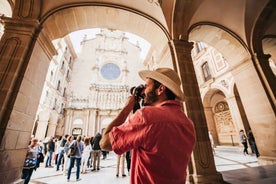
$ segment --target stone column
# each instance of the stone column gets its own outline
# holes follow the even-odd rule
[[[57,112],[56,111],[52,111],[51,114],[49,121],[47,133],[47,137],[55,136],[56,129],[59,116]]]
[[[257,67],[261,67],[262,70],[259,71],[261,71],[259,75],[261,75],[264,81],[265,82],[263,82],[266,87],[267,92],[269,97],[270,102],[272,105],[275,114],[276,112],[276,106],[275,102],[276,92],[276,78],[269,65],[269,59],[271,56],[272,55],[268,55],[259,53],[260,54],[256,54],[254,58],[255,58],[257,65]]]
[[[24,76],[24,73],[28,65],[32,50],[36,41],[38,33],[39,25],[38,20],[29,20],[29,21],[17,19],[11,19],[3,16],[5,27],[5,32],[1,39],[0,44],[0,102],[0,108],[1,106],[0,115],[0,141],[2,141],[2,138],[9,119],[10,114],[13,108],[17,93],[20,87],[20,85]]]
[[[90,136],[94,136],[96,131],[95,129],[96,117],[96,110],[94,109],[90,109],[88,124],[88,135]]]
[[[39,139],[37,140],[43,140],[45,137],[48,123],[50,116],[50,111],[48,110],[43,110],[45,111],[41,111],[39,114],[38,122],[36,123],[38,123],[36,132],[35,137]]]
[[[32,76],[26,76],[26,70],[29,64],[30,58],[40,32],[40,24],[38,20],[40,13],[40,1],[30,1],[16,0],[14,4],[12,18],[5,17],[1,17],[1,19],[4,23],[4,33],[1,38],[0,43],[0,144],[1,142],[0,158],[5,158],[0,160],[0,173],[1,183],[15,183],[20,182],[20,177],[22,169],[22,165],[26,153],[26,149],[30,138],[31,130],[33,125],[35,114],[31,109],[31,105],[36,105],[33,99],[29,98],[29,91],[35,85],[32,83],[28,83],[25,77],[30,78]],[[21,88],[22,83],[24,84],[25,81],[30,87]]]
[[[70,135],[71,135],[69,131],[69,124],[71,121],[70,122],[71,117],[70,119],[71,114],[71,110],[70,109],[66,109],[65,114],[64,130],[64,133]]]
[[[96,135],[98,131],[98,126],[99,122],[101,119],[101,115],[99,111],[100,110],[96,110],[95,114],[94,127],[94,135]]]
[[[183,91],[185,95],[185,104],[187,116],[192,119],[194,123],[196,134],[196,143],[194,151],[193,150],[191,161],[193,167],[189,166],[189,179],[191,183],[222,183],[223,181],[222,175],[216,171],[211,145],[208,134],[208,130],[206,121],[202,102],[199,89],[191,56],[191,51],[193,47],[193,43],[183,40],[174,40],[170,41],[172,52],[174,55],[174,66],[176,70],[180,75]]]
[[[88,136],[88,131],[89,123],[90,109],[86,109],[84,115],[85,113],[85,120],[83,128],[82,126],[83,130],[83,135]]]
[[[0,108],[0,141],[1,143],[15,100],[15,99],[21,83],[32,52],[32,50],[36,42],[37,37],[40,31],[40,27],[39,23],[37,19],[40,13],[40,1],[31,2],[25,3],[20,3],[20,0],[18,0],[14,7],[13,14],[13,18],[1,17],[1,18],[4,23],[4,33],[1,38],[0,43]]]
[[[204,110],[206,118],[206,122],[208,122],[207,126],[209,131],[210,131],[213,137],[214,143],[215,146],[219,144],[217,131],[215,122],[214,118],[214,114],[212,110],[212,107],[206,107],[205,105]]]
[[[242,112],[240,112],[239,107],[236,100],[235,96],[231,96],[233,97],[228,97],[224,99],[227,101],[231,115],[234,122],[233,124],[234,124],[237,134],[241,129],[245,130],[245,126],[244,126],[242,117],[241,116]]]
[[[235,132],[232,133],[232,144],[242,146],[239,136],[239,130],[245,130],[246,134],[249,129],[249,125],[246,116],[242,107],[239,107],[239,105],[237,101],[237,97],[236,96],[233,96],[225,98],[229,107],[229,109],[233,122],[233,124],[235,128]]]

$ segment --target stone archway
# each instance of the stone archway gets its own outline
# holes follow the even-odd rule
[[[224,93],[221,91],[217,89],[211,89],[204,95],[203,100],[204,111],[205,113],[208,129],[211,133],[213,137],[215,146],[216,145],[239,145],[238,132],[236,127],[238,126],[236,121],[232,117],[231,109],[229,108],[228,101]]]
[[[67,9],[58,9],[57,14],[53,15],[48,15],[49,20],[53,17],[53,22],[44,21],[45,25],[38,21],[40,13],[41,1],[33,1],[25,4],[17,3],[12,18],[2,18],[5,22],[5,32],[2,38],[0,47],[5,51],[0,54],[4,59],[2,65],[6,69],[3,78],[1,75],[1,80],[3,79],[4,83],[2,83],[7,91],[1,100],[1,104],[5,105],[1,112],[1,141],[3,150],[0,154],[7,159],[1,161],[1,166],[6,169],[0,172],[6,177],[2,180],[8,183],[13,181],[21,175],[21,170],[34,121],[35,121],[35,115],[41,93],[50,61],[56,52],[51,42],[51,32],[55,27],[49,28],[55,20],[60,12],[65,15]],[[145,31],[142,35],[148,33],[148,38],[153,38],[158,34],[160,35],[153,45],[158,45],[157,49],[153,49],[162,64],[162,58],[164,53],[170,53],[167,42],[168,38],[167,33],[164,33],[165,29],[154,23],[153,19],[147,18],[137,14],[132,13],[135,17],[139,16],[152,31],[151,32]],[[83,27],[70,28],[64,32],[59,32],[59,36],[63,36],[71,31],[77,30],[86,26],[91,27],[101,25],[96,21],[88,25],[82,23]],[[118,8],[103,8],[110,12],[111,20],[115,18],[114,13],[118,13]],[[129,17],[128,11],[122,11],[128,14],[124,18]],[[13,149],[13,154],[10,154],[10,149]],[[136,25],[138,22],[131,20]],[[78,11],[81,17],[82,11]],[[139,27],[139,24],[131,27]],[[74,8],[70,10],[75,13]],[[64,23],[67,20],[61,19]],[[53,121],[53,126],[57,123]],[[120,25],[124,25],[123,21]],[[122,18],[121,16],[116,18]]]
[[[19,176],[27,145],[27,140],[30,135],[31,123],[34,119],[34,110],[38,103],[38,97],[41,92],[43,79],[48,68],[47,64],[55,53],[49,39],[50,33],[42,29],[42,22],[51,17],[56,12],[78,6],[84,5],[76,0],[60,1],[46,4],[46,1],[30,1],[16,0],[13,17],[12,19],[4,18],[6,26],[4,35],[0,42],[0,48],[2,49],[0,53],[1,65],[1,99],[0,104],[2,108],[0,116],[1,130],[1,147],[3,148],[0,156],[7,159],[1,161],[2,170],[0,172],[3,176],[3,181],[8,183],[14,180],[14,176]],[[263,88],[257,89],[261,84],[258,78],[249,53],[243,43],[238,41],[246,39],[239,39],[223,29],[210,29],[209,39],[213,39],[211,45],[223,48],[223,54],[228,53],[229,59],[233,59],[232,66],[233,72],[236,80],[240,81],[237,85],[241,94],[241,98],[250,122],[254,127],[253,131],[266,127],[270,127],[270,129],[264,129],[265,134],[265,138],[269,137],[271,140],[275,140],[275,116],[271,108],[266,106],[268,103]],[[181,36],[182,25],[192,24],[194,22],[185,18],[194,16],[190,13],[187,17],[183,15],[188,11],[176,11],[181,10],[189,9],[189,7],[176,6],[182,2],[190,4],[193,1],[178,1],[176,5],[169,6],[173,11],[169,12],[165,12],[168,4],[173,2],[168,1],[163,5],[164,12],[171,16],[166,16],[169,28],[162,21],[155,19],[155,16],[146,16],[151,14],[151,8],[146,8],[146,13],[135,10],[144,5],[148,0],[138,4],[137,7],[131,6],[131,1],[126,1],[123,10],[131,10],[128,12],[136,12],[137,15],[145,15],[144,18],[149,19],[157,25],[162,33],[164,40],[168,41],[170,37],[166,30],[171,31],[174,38],[186,38],[186,28],[185,33]],[[204,118],[197,114],[202,114],[197,91],[189,90],[194,87],[197,88],[196,84],[193,86],[194,81],[193,72],[187,71],[192,69],[189,64],[185,65],[192,46],[186,41],[173,40],[178,56],[179,61],[183,61],[180,65],[179,70],[183,80],[187,76],[187,81],[191,86],[185,86],[186,92],[191,94],[188,99],[190,109],[197,110],[190,113],[202,126],[198,128],[200,144],[207,140],[204,127]],[[166,59],[171,60],[171,54],[166,42],[163,46],[159,40],[153,41],[159,49],[157,55],[161,62]],[[263,141],[267,139],[262,139],[262,150],[263,159],[275,158],[275,143],[271,144],[270,148],[265,147],[268,143]],[[210,172],[211,168],[207,170],[202,168],[201,172],[196,171],[195,175],[200,175],[199,177],[207,180],[212,177]],[[207,160],[201,152],[196,149],[197,161]],[[208,43],[208,37],[201,37],[207,33],[203,29],[197,35]],[[148,38],[156,38],[156,31],[155,33],[149,25],[151,32]],[[107,5],[118,10],[117,5],[100,3],[98,5],[102,6]],[[228,51],[226,46],[231,39],[239,45],[231,44]],[[253,92],[253,97],[247,98],[248,91]],[[57,16],[49,25],[54,24],[60,17]],[[60,36],[66,32],[56,29]],[[252,106],[252,101],[261,105],[259,106]],[[43,13],[39,10],[45,2]],[[87,7],[91,1],[83,1]],[[244,26],[247,32],[251,32],[250,28]],[[248,76],[250,80],[249,86],[246,83]],[[209,148],[202,145],[203,151]],[[144,33],[149,32],[147,29],[139,33]],[[237,6],[243,10],[248,10],[241,6]],[[218,31],[219,38],[214,33]],[[47,14],[47,17],[39,17]],[[247,56],[249,57],[240,57],[240,55]],[[258,136],[263,137],[261,132]],[[67,4],[62,7],[62,3]],[[216,10],[221,12],[221,8]],[[76,24],[78,26],[86,24]],[[138,22],[133,21],[134,25]],[[229,53],[236,54],[238,57]],[[251,38],[249,33],[247,37]],[[249,15],[242,14],[246,17]],[[248,2],[248,6],[252,5]],[[56,7],[52,6],[55,3]]]
[[[255,136],[259,141],[256,142],[260,148],[260,152],[268,156],[259,157],[260,163],[265,163],[272,160],[271,157],[275,158],[275,153],[273,153],[273,149],[266,147],[267,144],[263,137],[271,137],[275,138],[275,115],[272,106],[267,106],[270,102],[265,89],[257,86],[263,86],[262,82],[257,71],[254,58],[249,49],[241,40],[238,36],[220,25],[204,22],[191,26],[190,30],[189,39],[195,41],[202,41],[215,48],[223,54],[223,55],[229,63],[229,71],[233,76],[244,110],[250,126]],[[276,146],[274,141],[271,145]],[[269,129],[264,127],[272,127]],[[255,105],[257,101],[258,105]]]

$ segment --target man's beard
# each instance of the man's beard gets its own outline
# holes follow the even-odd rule
[[[154,89],[147,94],[145,94],[144,103],[143,105],[145,106],[149,106],[153,104],[153,103],[157,101],[158,97],[155,92],[155,89]]]

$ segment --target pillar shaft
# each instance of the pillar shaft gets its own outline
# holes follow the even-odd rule
[[[20,20],[4,17],[5,31],[0,41],[0,105],[0,142],[1,142],[15,101],[28,64],[34,46],[39,32],[39,23],[35,20]]]
[[[37,138],[40,140],[43,140],[45,137],[47,129],[49,118],[50,120],[50,111],[46,110],[42,111],[39,114],[38,122],[35,136]]]
[[[244,129],[248,130],[248,128],[244,125],[243,120],[241,114],[243,113],[240,110],[236,100],[235,96],[230,97],[224,99],[226,100],[229,107],[229,108],[231,115],[233,121],[234,121],[233,125],[234,124],[237,135],[241,129],[246,130]],[[238,140],[239,140],[239,136],[238,135]]]
[[[192,119],[194,123],[196,134],[196,143],[195,148],[192,154],[192,167],[189,167],[189,179],[194,181],[190,182],[199,183],[221,183],[223,180],[221,174],[216,171],[212,150],[208,134],[208,130],[202,102],[199,89],[191,56],[191,51],[193,47],[191,43],[187,41],[181,40],[174,40],[170,42],[171,44],[172,52],[175,53],[175,61],[174,65],[179,73],[181,78],[183,91],[185,95],[185,104],[187,116]]]
[[[59,118],[59,114],[55,111],[53,110],[51,113],[49,121],[47,133],[47,137],[55,136],[56,131],[57,127],[57,125]]]
[[[44,140],[48,124],[48,121],[40,121],[40,119],[37,123],[37,128],[35,136],[38,140]]]
[[[260,73],[261,77],[264,81],[264,86],[266,86],[266,92],[269,100],[274,111],[275,114],[276,112],[276,106],[275,102],[276,92],[276,78],[271,69],[269,65],[269,61],[270,55],[260,54],[256,54],[254,58],[257,64],[257,68],[261,68]]]
[[[208,122],[207,127],[208,125],[208,131],[210,131],[212,136],[213,136],[214,145],[217,146],[215,145],[219,145],[218,136],[216,125],[214,118],[214,114],[212,110],[212,107],[204,107],[204,110],[206,118],[206,122]]]

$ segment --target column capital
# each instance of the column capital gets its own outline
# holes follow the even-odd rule
[[[180,39],[182,40],[177,40],[173,39],[175,40],[170,40],[169,43],[174,46],[177,50],[182,49],[186,51],[184,52],[191,52],[192,48],[193,50],[193,44],[195,43],[191,42],[187,41],[189,40]]]
[[[10,33],[26,35],[30,36],[34,35],[37,31],[41,29],[40,22],[36,19],[23,19],[17,18],[1,17],[2,22],[3,20],[4,28],[4,32],[6,33]]]

